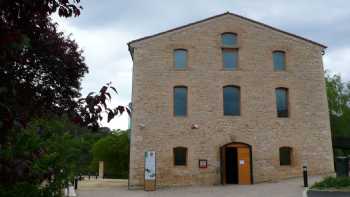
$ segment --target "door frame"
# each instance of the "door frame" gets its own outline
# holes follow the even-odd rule
[[[243,145],[247,147],[248,147],[250,154],[250,174],[251,184],[254,184],[253,168],[252,155],[252,146],[249,144],[242,142],[230,142],[220,147],[219,153],[220,157],[220,174],[221,184],[225,185],[226,183],[225,176],[226,178],[225,172],[226,174],[225,163],[225,151],[226,147],[238,145]]]

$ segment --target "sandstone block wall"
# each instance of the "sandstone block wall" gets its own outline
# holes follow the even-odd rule
[[[131,44],[134,49],[133,60],[133,82],[132,99],[133,107],[129,180],[131,187],[143,186],[144,177],[144,151],[153,150],[157,152],[157,186],[182,185],[207,185],[220,184],[220,162],[219,147],[230,142],[243,142],[252,145],[252,160],[254,183],[300,176],[303,163],[308,165],[310,174],[320,174],[334,172],[329,120],[322,61],[322,47],[251,22],[229,15],[225,15],[214,19]],[[233,32],[238,34],[239,57],[238,69],[234,71],[223,70],[220,35],[225,32]],[[223,116],[223,89],[224,85],[236,85],[241,87],[241,117]],[[188,87],[188,113],[186,117],[173,117],[173,86],[184,85]],[[289,88],[290,118],[276,118],[275,90],[278,86]],[[174,70],[173,51],[176,47],[188,49],[188,68],[184,70]],[[173,166],[173,148],[177,146],[188,147],[188,159],[187,166]],[[272,54],[273,50],[284,50],[286,54],[286,71],[274,72]],[[279,166],[279,150],[281,146],[293,147],[292,166]],[[198,159],[208,159],[208,169],[198,169]],[[199,129],[190,129],[193,124],[199,125]]]

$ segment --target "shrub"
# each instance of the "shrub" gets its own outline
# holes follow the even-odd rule
[[[346,188],[350,187],[350,177],[327,177],[322,180],[323,181],[317,182],[310,188],[315,189],[321,189],[321,190],[333,188],[338,189]]]
[[[95,141],[106,134],[101,135],[90,132],[90,130],[81,128],[72,123],[66,118],[52,118],[50,119],[37,119],[29,123],[27,128],[17,130],[13,132],[8,144],[0,149],[0,179],[2,180],[0,186],[0,196],[12,197],[60,197],[62,189],[75,177],[87,169],[92,159],[91,152],[91,148]]]
[[[102,138],[94,144],[92,150],[93,160],[91,164],[91,169],[97,172],[99,161],[104,161],[104,170],[105,177],[112,178],[128,178],[129,158],[129,144],[128,135],[127,131],[117,131],[119,132],[114,132]]]

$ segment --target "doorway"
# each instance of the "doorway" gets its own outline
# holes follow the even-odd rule
[[[238,184],[238,163],[237,152],[237,148],[233,147],[229,147],[225,149],[225,155],[226,159],[225,166],[227,166],[226,171],[226,183],[229,184]]]
[[[252,157],[251,150],[251,146],[244,143],[234,142],[225,145],[220,148],[221,164],[221,180],[222,184],[242,184],[240,185],[248,184],[252,184],[253,182],[251,158]]]

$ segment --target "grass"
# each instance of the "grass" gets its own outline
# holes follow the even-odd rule
[[[350,190],[350,177],[330,177],[332,176],[324,178],[322,181],[318,182],[317,182],[310,188],[313,189],[317,189],[321,190],[334,189],[340,190],[343,189]]]

